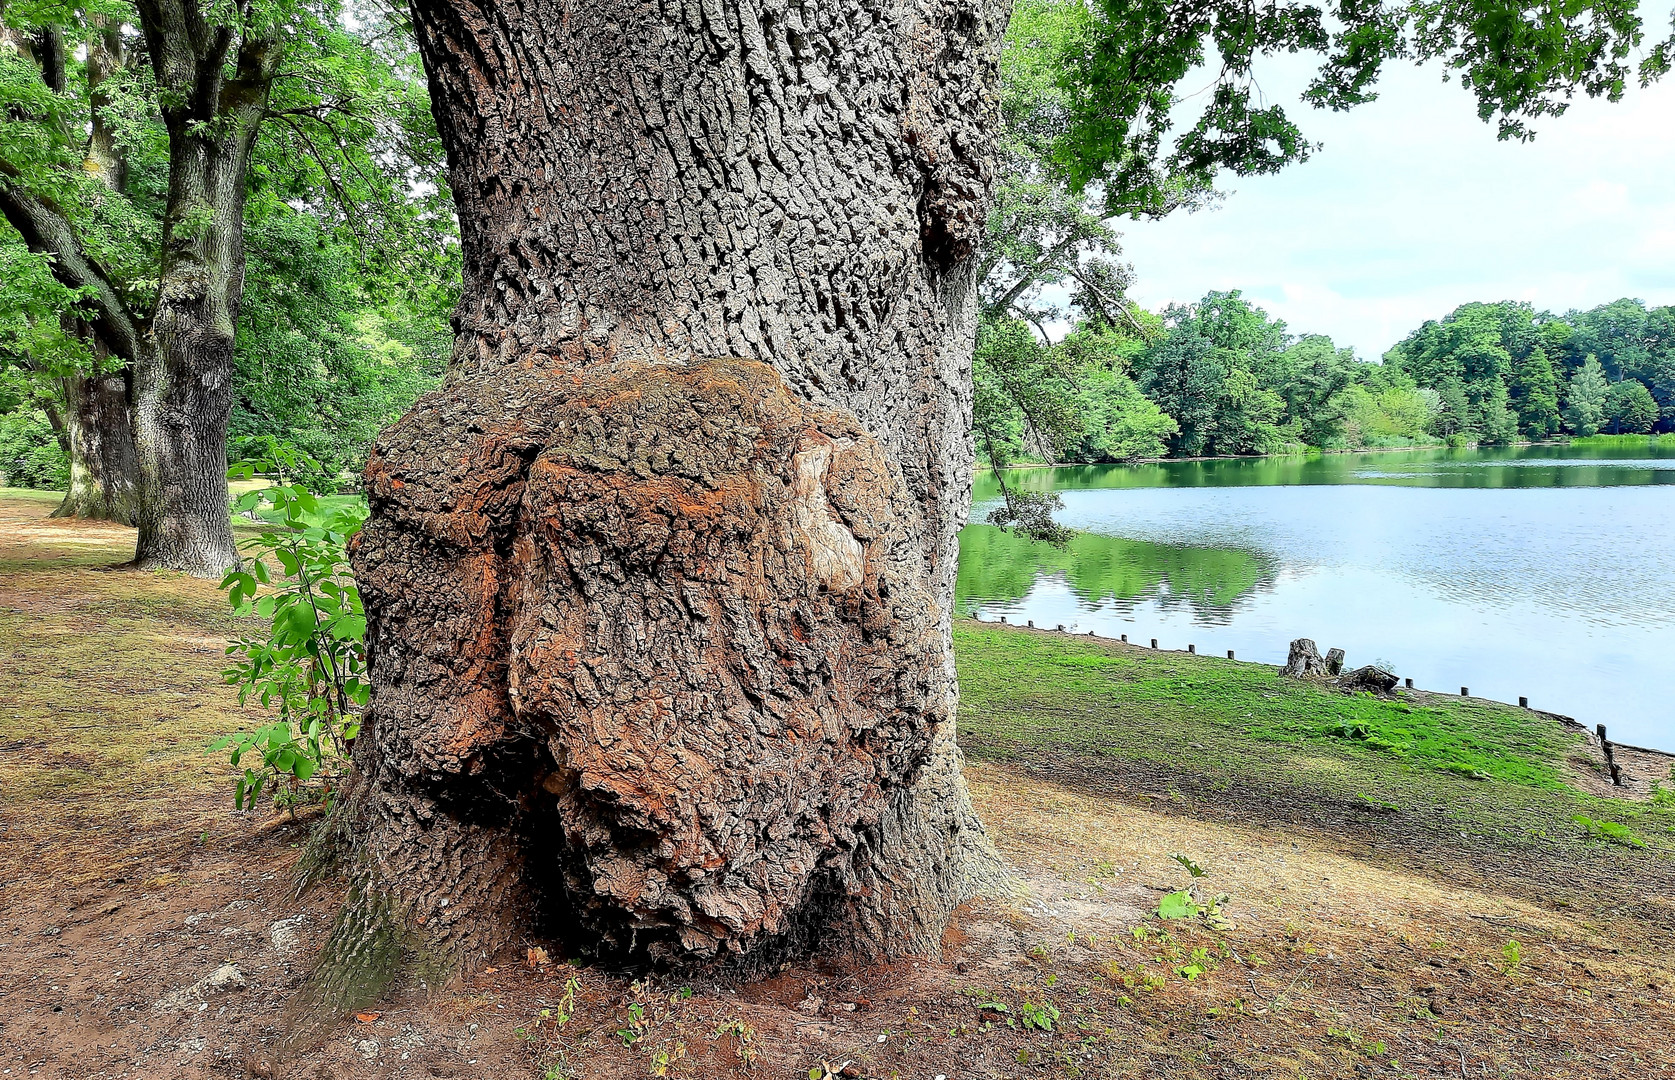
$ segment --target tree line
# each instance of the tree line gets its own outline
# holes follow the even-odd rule
[[[1652,307],[1631,298],[1557,316],[1523,302],[1467,303],[1413,331],[1377,362],[1364,361],[1323,335],[1291,336],[1285,325],[1236,292],[1210,292],[1199,302],[1152,313],[1131,307],[1119,324],[1072,292],[1073,326],[1055,341],[1033,320],[993,311],[981,325],[975,362],[977,427],[981,452],[993,467],[1023,460],[1099,463],[1171,456],[1264,454],[1319,449],[1508,443],[1600,434],[1638,434],[1675,429],[1675,307]]]
[[[1441,321],[1427,321],[1386,354],[1385,364],[1401,369],[1434,394],[1432,432],[1454,439],[1496,443],[1550,438],[1557,435],[1634,434],[1675,429],[1675,306],[1649,308],[1639,300],[1625,299],[1557,316],[1521,302],[1463,304]]]
[[[452,340],[446,320],[459,292],[458,234],[422,73],[406,18],[376,6],[352,10],[332,2],[214,5],[192,0],[61,3],[7,3],[0,26],[0,214],[9,226],[0,236],[0,463],[10,482],[59,485],[68,491],[59,513],[139,526],[135,563],[217,576],[239,562],[228,522],[227,450],[259,436],[300,445],[334,472],[356,467],[372,437],[439,377]]]

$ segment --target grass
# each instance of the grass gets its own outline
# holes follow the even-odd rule
[[[1572,438],[1569,445],[1579,447],[1634,448],[1654,446],[1675,448],[1675,432],[1659,434],[1599,434],[1591,436]]]
[[[145,574],[104,569],[132,556],[133,530],[101,523],[47,520],[42,516],[62,498],[58,493],[0,489],[0,685],[8,686],[0,713],[0,817],[9,823],[4,842],[71,881],[94,880],[115,872],[110,865],[158,861],[153,827],[177,813],[180,797],[203,797],[208,809],[219,809],[231,785],[225,761],[204,756],[211,739],[254,718],[238,708],[235,691],[220,684],[224,645],[237,624],[215,584],[169,573]],[[56,808],[49,816],[34,811],[43,805]],[[99,837],[121,837],[114,846]]]
[[[1565,784],[1567,760],[1583,751],[1580,736],[1544,714],[1481,700],[1417,693],[1386,700],[1283,677],[1276,667],[958,620],[954,634],[962,697],[960,728],[968,756],[999,762],[1077,759],[1096,772],[1124,763],[1130,775],[1213,799],[1216,792],[1261,791],[1292,805],[1352,807],[1434,821],[1519,848],[1533,844],[1575,849],[1603,839],[1575,825],[1577,816],[1634,824],[1650,851],[1675,855],[1675,800],[1632,801],[1594,797]]]
[[[1106,642],[1028,634],[961,621],[956,632],[968,734],[1028,743],[1046,738],[1085,749],[1110,747],[1114,727],[1212,728],[1261,742],[1326,746],[1356,754],[1395,758],[1409,765],[1548,788],[1561,787],[1558,764],[1577,739],[1557,724],[1522,710],[1483,701],[1423,703],[1344,693],[1282,676],[1277,668],[1181,653],[1114,647]]]

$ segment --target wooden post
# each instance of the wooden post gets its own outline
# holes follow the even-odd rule
[[[1230,649],[1227,652],[1227,658],[1231,660],[1235,659],[1235,654],[1234,650]]]
[[[1035,625],[1032,619],[1031,620],[1027,620],[1027,624],[1029,628],[1034,628]]]
[[[1153,638],[1155,639],[1151,639],[1151,649],[1158,649],[1158,639]]]
[[[1413,678],[1409,677],[1405,679],[1405,687],[1408,689],[1413,689]]]
[[[1529,708],[1528,700],[1528,696],[1520,696],[1518,701],[1520,708]]]
[[[1124,644],[1128,642],[1128,634],[1121,634],[1121,640]]]
[[[1603,756],[1614,786],[1623,786],[1621,768],[1615,760],[1611,744],[1608,739],[1606,724],[1597,724],[1596,731],[1600,740]]]
[[[1195,644],[1189,644],[1187,651],[1191,654],[1195,654]]]
[[[1469,696],[1469,688],[1462,686],[1460,689],[1460,696],[1464,697]]]

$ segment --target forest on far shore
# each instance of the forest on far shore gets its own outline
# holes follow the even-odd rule
[[[1035,459],[1098,464],[1151,457],[1268,454],[1323,449],[1514,443],[1577,435],[1661,433],[1675,427],[1675,306],[1651,308],[1632,298],[1555,316],[1522,302],[1468,303],[1415,329],[1376,362],[1365,361],[1323,335],[1289,333],[1287,326],[1236,292],[1210,292],[1199,302],[1152,313],[1130,308],[1119,323],[1072,293],[1073,328],[1052,341],[1041,324],[1011,315],[992,315],[982,325],[976,362],[980,451],[994,465]]]

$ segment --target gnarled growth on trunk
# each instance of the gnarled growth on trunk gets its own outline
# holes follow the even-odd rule
[[[355,752],[360,779],[339,819],[355,895],[322,961],[314,1000],[341,1006],[374,991],[397,940],[437,971],[473,963],[540,921],[589,947],[683,963],[759,964],[818,945],[863,956],[935,951],[952,910],[998,867],[970,806],[953,737],[956,691],[949,634],[959,528],[970,505],[973,260],[989,177],[986,134],[1002,8],[989,0],[778,5],[523,1],[493,8],[426,0],[414,12],[461,218],[467,277],[451,379],[381,438],[367,473],[373,513],[353,556],[368,612],[374,703]]]

